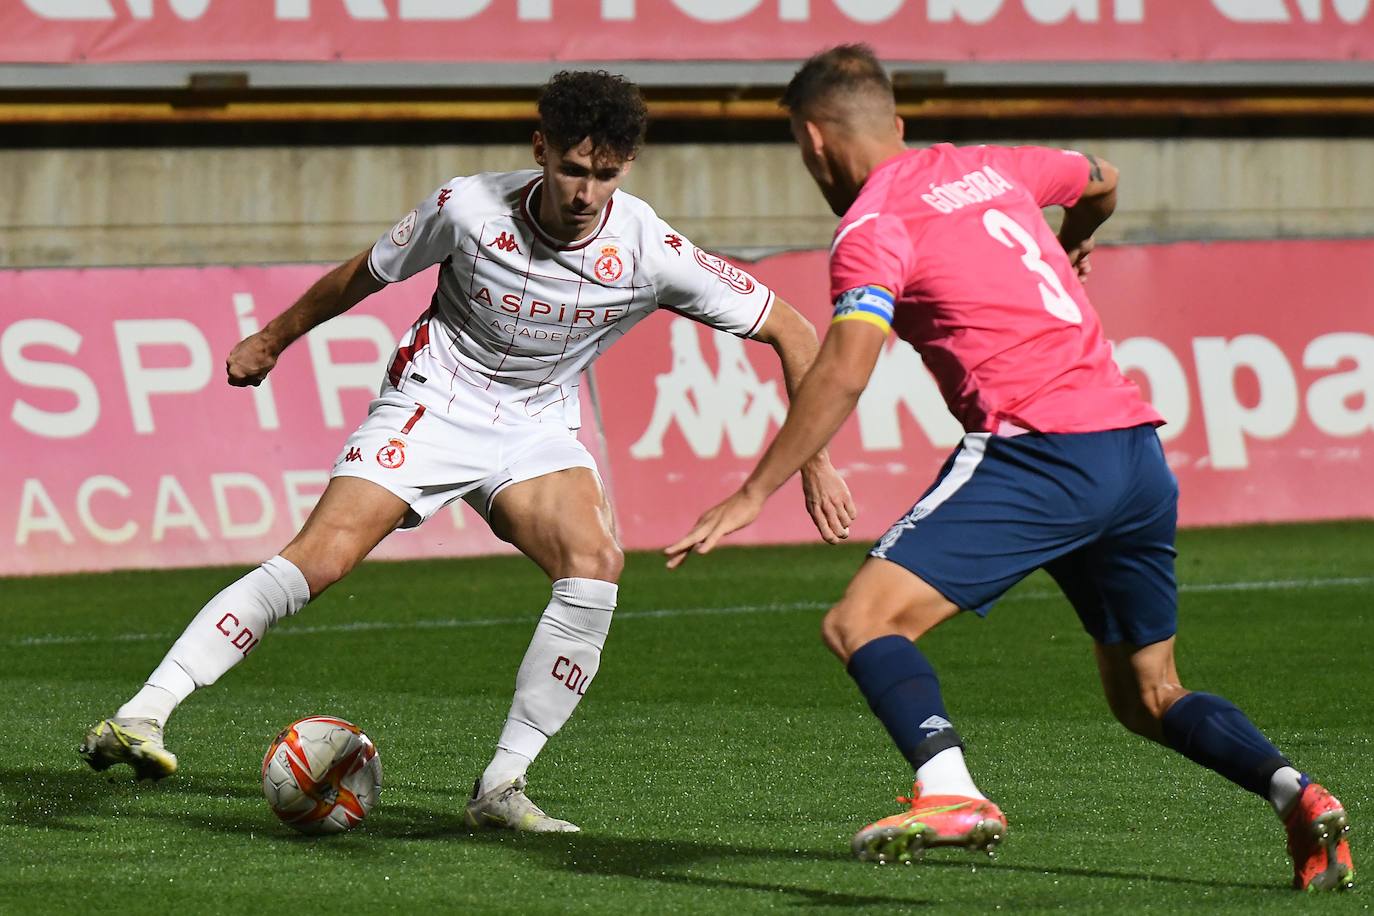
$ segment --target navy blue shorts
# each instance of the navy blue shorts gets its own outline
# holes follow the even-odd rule
[[[984,615],[1001,595],[1037,568],[1045,568],[1069,598],[1088,633],[1099,643],[1145,645],[1174,636],[1177,619],[1177,591],[1174,567],[1178,488],[1153,426],[1090,433],[1026,434],[1010,437],[980,433],[967,435],[922,499],[882,537],[869,554],[907,568],[960,607]]]

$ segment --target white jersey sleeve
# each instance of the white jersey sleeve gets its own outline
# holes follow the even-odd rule
[[[461,195],[463,179],[456,178],[439,188],[405,216],[373,244],[368,261],[369,269],[377,280],[387,283],[399,282],[431,266],[442,262],[452,254],[458,246],[459,229],[456,212],[462,205]]]
[[[722,331],[749,338],[763,326],[773,303],[774,293],[747,272],[719,256],[703,251],[660,219],[655,219],[657,235],[645,238],[643,251],[653,284],[658,305]]]

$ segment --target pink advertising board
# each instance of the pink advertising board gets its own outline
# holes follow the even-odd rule
[[[6,438],[12,445],[0,500],[11,538],[0,572],[19,574],[62,570],[200,565],[255,561],[280,549],[300,525],[324,486],[338,449],[364,414],[397,338],[428,302],[432,273],[383,291],[290,349],[262,389],[233,389],[224,382],[224,358],[237,340],[286,307],[323,272],[319,267],[0,271],[0,382]],[[416,557],[490,552],[503,546],[462,506],[449,508],[428,523],[421,537],[393,536],[376,555]]]
[[[427,304],[434,277],[428,272],[382,292],[290,349],[263,389],[233,389],[223,383],[223,359],[235,341],[291,302],[325,268],[317,265],[280,267],[0,271],[0,404],[8,457],[0,481],[0,574],[255,562],[281,548],[307,514],[346,435],[361,418],[397,336]],[[1374,516],[1374,307],[1374,240],[1249,242],[1118,247],[1099,250],[1089,289],[1123,365],[1172,422],[1160,432],[1182,489],[1182,522],[1192,525]],[[664,311],[645,321],[595,365],[602,426],[585,407],[586,436],[612,490],[626,547],[655,549],[676,538],[702,510],[742,480],[781,421],[786,403],[776,359],[767,346],[720,335]],[[856,538],[874,538],[915,501],[961,435],[913,350],[893,340],[879,364],[872,386],[831,449],[860,506]],[[382,545],[382,557],[473,555],[506,549],[462,503]],[[745,266],[824,328],[827,312],[824,251],[780,254]],[[803,541],[813,537],[794,481],[738,543]]]
[[[1367,60],[1374,52],[1369,0],[635,0],[181,0],[20,0],[0,5],[0,61],[46,63],[181,61],[422,61],[485,62],[796,60],[838,41],[867,41],[890,60],[934,62],[1137,61],[1180,63],[1237,60]]]
[[[1117,360],[1171,422],[1159,431],[1181,487],[1181,524],[1194,526],[1374,516],[1374,302],[1374,240],[1201,243],[1099,248],[1088,289],[1116,349]],[[775,358],[764,348],[697,330],[687,321],[662,315],[667,333],[644,327],[632,353],[613,351],[597,365],[607,440],[621,523],[632,546],[658,546],[689,526],[705,503],[723,498],[747,473],[786,410]],[[912,348],[892,338],[856,411],[832,444],[831,457],[846,477],[861,512],[855,536],[875,539],[918,498],[962,435]],[[781,254],[746,266],[823,328],[828,314],[825,252]],[[738,543],[776,543],[812,537],[795,480],[753,527],[735,537]],[[672,367],[655,370],[649,391],[644,365]]]

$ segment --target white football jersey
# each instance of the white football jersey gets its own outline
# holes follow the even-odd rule
[[[550,238],[534,220],[543,176],[539,170],[459,176],[442,186],[373,245],[368,268],[380,282],[399,282],[434,264],[442,264],[430,307],[403,337],[390,366],[387,380],[430,409],[443,409],[474,388],[486,392],[494,406],[493,420],[558,422],[575,429],[580,423],[577,391],[581,372],[604,350],[659,306],[744,338],[764,325],[774,294],[743,270],[698,248],[662,220],[646,202],[619,190],[609,199],[594,233],[570,245]]]

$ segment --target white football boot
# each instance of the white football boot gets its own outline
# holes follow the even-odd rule
[[[475,829],[486,828],[500,828],[531,832],[579,832],[579,827],[567,821],[551,817],[531,801],[525,793],[526,779],[522,776],[497,786],[479,797],[480,778],[474,786],[473,794],[465,807],[465,820],[468,826]]]
[[[174,773],[177,768],[177,757],[164,747],[162,726],[152,718],[107,718],[90,728],[78,750],[79,755],[96,771],[103,771],[118,763],[127,763],[132,767],[138,779],[161,779]]]

